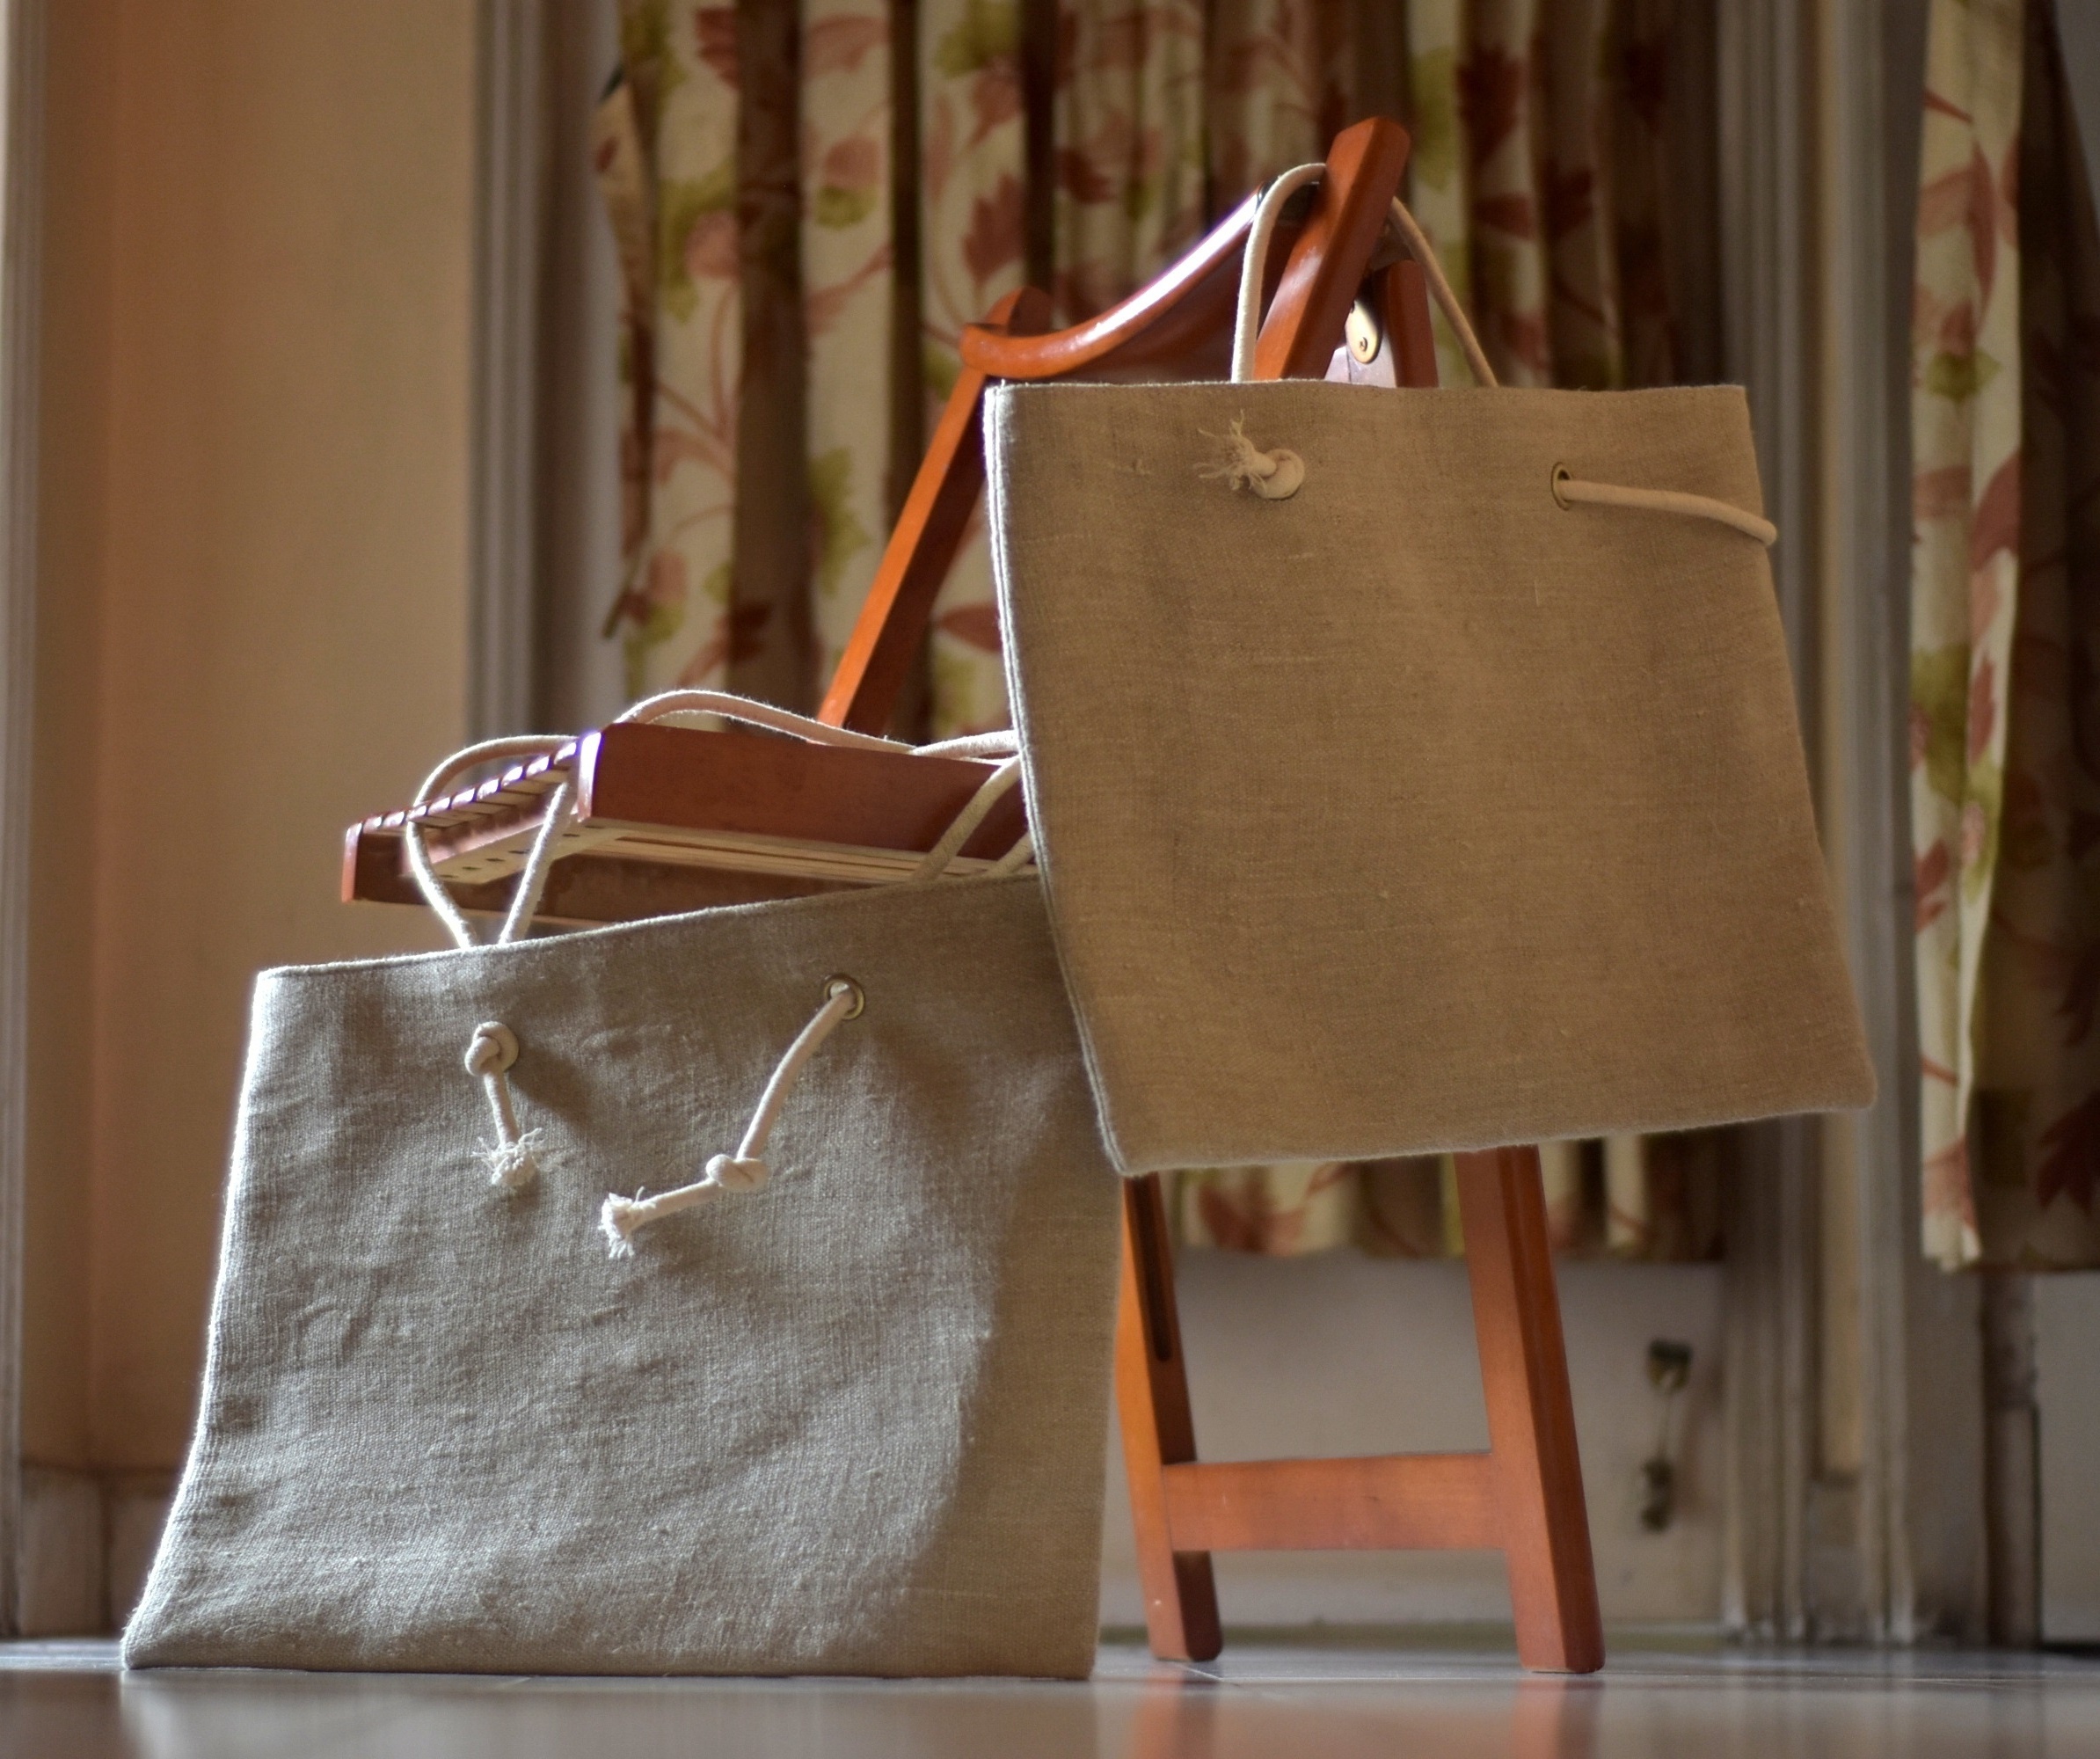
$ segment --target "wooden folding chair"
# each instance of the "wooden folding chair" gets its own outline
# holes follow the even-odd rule
[[[1160,1179],[1133,1179],[1126,1187],[1116,1388],[1151,1646],[1161,1658],[1208,1660],[1222,1645],[1210,1553],[1241,1549],[1498,1549],[1506,1554],[1521,1661],[1530,1668],[1586,1673],[1603,1661],[1601,1624],[1536,1150],[1514,1147],[1458,1157],[1458,1187],[1491,1441],[1487,1452],[1205,1463],[1196,1457]],[[399,838],[410,820],[424,825],[439,873],[467,909],[499,910],[556,782],[576,780],[575,821],[550,880],[543,916],[563,922],[623,920],[715,903],[902,877],[988,773],[986,762],[830,748],[746,733],[611,726],[468,792],[352,828],[344,872],[346,897],[418,903],[402,870]],[[1010,295],[960,339],[962,367],[820,717],[863,733],[886,730],[984,481],[981,398],[995,379],[1222,377],[1251,198],[1178,265],[1127,301],[1076,328],[1046,335],[1049,301],[1032,288]],[[1411,260],[1379,264],[1381,239],[1409,147],[1397,124],[1373,119],[1338,135],[1304,220],[1281,227],[1265,281],[1273,289],[1257,350],[1257,377],[1323,376],[1360,293],[1380,317],[1398,383],[1433,386],[1437,376],[1425,281]],[[1009,848],[1022,829],[1017,794],[965,848],[966,867]]]

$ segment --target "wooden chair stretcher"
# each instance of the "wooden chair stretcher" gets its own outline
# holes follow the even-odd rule
[[[1151,1646],[1161,1658],[1209,1660],[1223,1644],[1210,1554],[1242,1549],[1500,1549],[1506,1561],[1520,1660],[1531,1669],[1586,1673],[1603,1663],[1601,1628],[1536,1149],[1510,1148],[1457,1157],[1457,1182],[1491,1444],[1485,1452],[1219,1463],[1198,1460],[1178,1327],[1166,1208],[1157,1176],[1127,1183],[1116,1390]],[[347,898],[419,903],[400,865],[400,838],[410,820],[427,825],[437,870],[465,909],[499,911],[551,790],[565,773],[579,784],[572,847],[553,867],[542,914],[553,921],[603,922],[901,878],[989,770],[981,760],[839,749],[747,733],[612,725],[463,794],[351,828],[343,887]],[[1032,288],[1010,296],[960,339],[961,369],[819,718],[860,732],[885,732],[983,485],[982,393],[996,379],[1222,377],[1252,198],[1148,288],[1085,325],[1046,335],[1048,299]],[[1391,374],[1402,386],[1434,386],[1436,372],[1426,284],[1411,260],[1380,261],[1380,243],[1409,146],[1397,124],[1373,119],[1340,134],[1302,221],[1281,228],[1265,279],[1271,296],[1257,351],[1256,377],[1321,376],[1360,291],[1378,312]],[[996,858],[1024,828],[1017,791],[965,847],[966,865]]]

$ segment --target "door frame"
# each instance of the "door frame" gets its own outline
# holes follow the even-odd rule
[[[1769,507],[1784,536],[1774,554],[1832,879],[1879,1081],[1878,1102],[1863,1114],[1760,1128],[1732,1199],[1726,1283],[1724,1624],[1746,1639],[1911,1643],[1938,1636],[1975,1639],[1983,1631],[1982,1375],[1975,1279],[1946,1277],[1922,1258],[1908,814],[1909,309],[1926,8],[1909,0],[1832,7],[1807,0],[1721,0],[1717,66],[1726,372],[1746,386]]]
[[[470,495],[468,736],[478,741],[536,730],[536,649],[539,598],[538,462],[541,438],[542,324],[549,187],[548,18],[543,0],[477,0],[476,129]]]
[[[30,1018],[28,909],[35,681],[43,183],[44,0],[7,0],[0,13],[0,1634],[13,1635],[20,1626],[22,1284]]]

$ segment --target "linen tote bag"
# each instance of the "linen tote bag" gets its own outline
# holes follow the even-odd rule
[[[199,1427],[162,1547],[124,1646],[128,1663],[511,1672],[1086,1675],[1093,1657],[1117,1209],[1035,877],[994,875],[709,911],[543,938],[518,938],[566,804],[551,812],[501,942],[446,952],[265,972],[255,991]]]
[[[1483,389],[1406,391],[1316,382],[1000,386],[987,412],[991,521],[1010,689],[1054,928],[1111,1150],[1122,1171],[1402,1154],[1709,1123],[1869,1103],[1874,1086],[1819,858],[1744,397],[1733,387],[1603,393],[1499,389],[1404,208],[1397,221],[1474,361]],[[1258,215],[1243,286],[1235,380],[1251,363],[1261,265],[1278,199],[1319,172],[1281,179]]]

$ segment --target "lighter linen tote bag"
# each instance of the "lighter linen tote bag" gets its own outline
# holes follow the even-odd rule
[[[1086,1675],[1094,1647],[1117,1206],[1035,878],[1021,874],[822,896],[434,954],[267,972],[257,983],[199,1428],[166,1535],[124,1649],[128,1663],[528,1672]]]
[[[1123,1171],[1443,1150],[1622,1130],[1665,1129],[1867,1103],[1874,1087],[1819,857],[1744,398],[1733,387],[1609,394],[1506,390],[1401,390],[1292,383],[999,387],[987,415],[991,514],[1009,675],[1054,931],[1112,1152]],[[1486,383],[1493,380],[1425,245],[1415,249]],[[1243,284],[1236,379],[1251,361],[1258,273]],[[1250,266],[1265,255],[1273,196],[1248,245]]]

